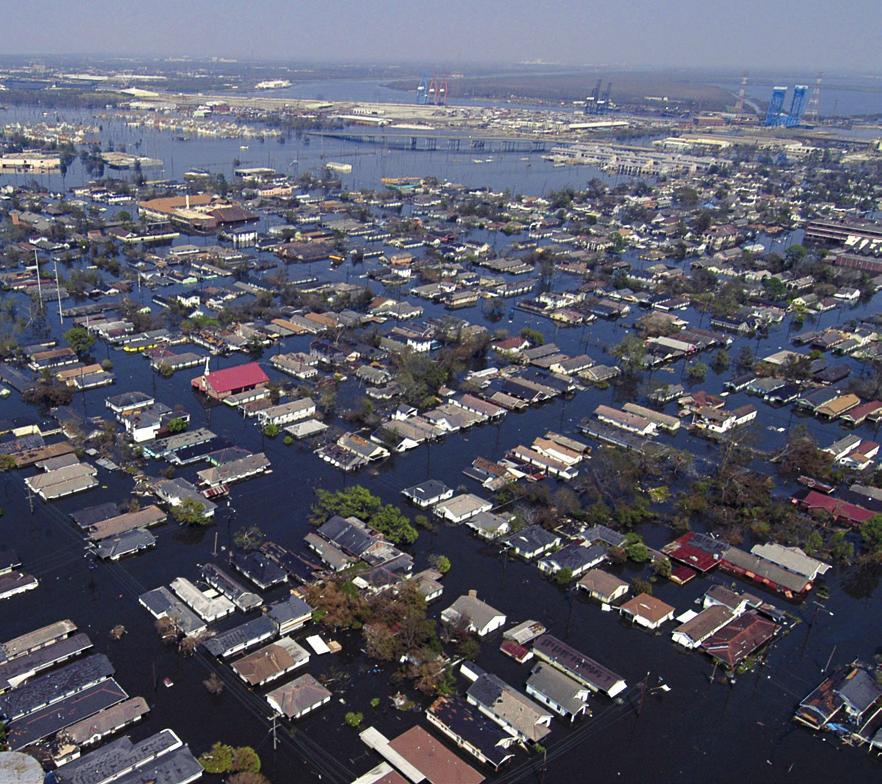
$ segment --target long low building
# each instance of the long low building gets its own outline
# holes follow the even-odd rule
[[[70,619],[64,619],[47,625],[6,641],[0,644],[0,662],[6,662],[31,653],[65,638],[77,631],[77,627]]]
[[[626,683],[622,677],[550,634],[546,634],[539,637],[533,644],[533,652],[536,656],[561,670],[593,691],[602,692],[613,698],[626,689]]]
[[[170,729],[164,729],[134,744],[129,736],[116,739],[85,755],[56,769],[51,775],[53,784],[109,784],[153,781],[159,784],[187,784],[200,778],[202,774],[202,768],[178,736]]]
[[[150,505],[139,510],[117,515],[98,522],[91,526],[88,535],[90,541],[97,541],[116,536],[132,530],[146,528],[161,524],[167,519],[166,513],[156,505]]]
[[[0,663],[0,693],[19,686],[42,671],[50,668],[77,656],[93,646],[87,634],[78,633],[71,636],[63,638],[52,644],[38,649],[14,659]]]
[[[604,405],[598,405],[593,414],[602,422],[617,428],[643,436],[650,436],[656,433],[656,424],[645,417],[623,411]]]
[[[628,402],[623,405],[623,410],[628,413],[634,414],[645,418],[654,423],[659,427],[670,432],[676,432],[679,428],[681,423],[677,417],[664,414],[653,409]]]
[[[0,714],[12,722],[82,691],[114,675],[114,668],[109,659],[103,654],[94,654],[33,680],[28,683],[0,696]]]
[[[271,619],[265,616],[261,616],[221,633],[204,641],[203,645],[212,655],[225,658],[236,654],[267,640],[271,639],[277,635],[277,626]]]

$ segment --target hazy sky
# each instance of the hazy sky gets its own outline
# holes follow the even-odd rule
[[[882,72],[882,0],[605,0],[410,0],[137,0],[0,0],[0,51],[4,54],[53,54],[76,53],[213,56],[252,59],[378,61],[513,62],[536,59],[573,64],[696,66],[721,66],[752,70],[768,67],[797,67],[820,71]]]

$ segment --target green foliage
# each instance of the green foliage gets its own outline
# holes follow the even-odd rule
[[[667,558],[658,558],[653,563],[653,569],[656,575],[666,579],[670,578],[672,570],[671,561]]]
[[[183,500],[180,504],[171,507],[172,516],[181,524],[195,526],[206,526],[211,524],[211,520],[205,513],[206,505],[196,499],[188,498]]]
[[[285,446],[289,446],[293,444],[294,442],[294,438],[290,435],[286,435],[283,439],[283,443]]]
[[[545,339],[542,333],[530,327],[524,327],[521,331],[520,335],[534,346],[539,346],[544,345]]]
[[[269,423],[265,425],[262,432],[266,437],[274,438],[280,434],[281,430],[279,425],[273,423]]]
[[[345,713],[344,721],[346,725],[355,729],[360,727],[364,718],[362,712],[350,712]]]
[[[233,535],[233,541],[235,546],[247,552],[255,550],[259,548],[266,538],[265,532],[256,525],[250,525],[239,528]]]
[[[166,428],[169,434],[176,434],[181,433],[187,430],[188,424],[187,420],[182,417],[177,417],[170,420],[167,425]]]
[[[450,559],[446,556],[442,555],[432,556],[431,563],[442,575],[448,573],[452,565]]]
[[[95,343],[95,338],[83,327],[74,327],[64,332],[64,338],[68,345],[79,355],[85,354]]]
[[[210,751],[204,753],[197,759],[207,773],[214,774],[223,774],[231,771],[233,762],[234,752],[233,747],[219,742],[215,742]]]
[[[635,577],[631,583],[631,587],[634,594],[637,595],[643,593],[652,595],[653,589],[652,584],[647,580],[640,577]]]
[[[573,573],[571,568],[565,567],[556,572],[553,579],[558,586],[565,587],[573,580]]]
[[[640,536],[633,532],[631,532],[626,535],[625,551],[629,559],[637,563],[644,563],[649,560],[649,551],[647,547]]]
[[[700,362],[700,361],[689,365],[686,369],[685,374],[688,379],[692,381],[703,381],[707,375],[708,367],[704,362]]]
[[[646,351],[644,341],[636,335],[626,335],[618,344],[611,349],[610,354],[620,359],[624,372],[633,373],[643,368]]]
[[[362,486],[358,485],[335,492],[320,489],[316,491],[317,500],[311,511],[311,521],[318,526],[334,515],[345,517],[354,516],[360,519],[388,538],[393,543],[413,543],[418,537],[417,530],[410,521],[398,508],[391,504],[383,505],[381,499]]]
[[[261,761],[259,756],[255,750],[249,746],[245,746],[236,748],[233,755],[231,770],[238,772],[259,773],[261,769]]]
[[[381,703],[381,701],[379,697],[373,697],[370,701],[370,706],[375,709],[379,707]]]
[[[861,526],[860,531],[862,540],[865,546],[870,552],[877,553],[882,551],[882,514],[876,514],[865,521]]]

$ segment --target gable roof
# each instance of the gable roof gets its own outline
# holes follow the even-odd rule
[[[269,378],[257,363],[252,362],[208,373],[205,377],[205,382],[217,393],[224,393],[269,382]]]

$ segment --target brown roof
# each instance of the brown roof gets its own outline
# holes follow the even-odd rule
[[[188,203],[188,196],[171,196],[152,199],[138,203],[138,206],[155,212],[163,212],[170,213],[179,209],[186,208]],[[194,207],[205,206],[211,203],[213,196],[210,194],[197,194],[189,196],[189,207]]]
[[[719,604],[715,604],[708,607],[700,612],[693,618],[677,627],[674,631],[686,635],[696,642],[701,642],[716,631],[733,618],[733,612],[728,608]]]
[[[595,592],[603,596],[609,596],[618,589],[623,586],[627,587],[629,583],[611,574],[595,567],[586,572],[584,576],[579,580],[579,586],[586,590]]]
[[[646,593],[641,593],[631,599],[622,605],[621,609],[626,612],[635,616],[639,616],[653,623],[657,623],[673,612],[675,608],[656,598]]]
[[[430,784],[479,784],[484,781],[484,776],[465,762],[421,727],[416,725],[390,742],[389,746],[403,757],[426,777]]]

